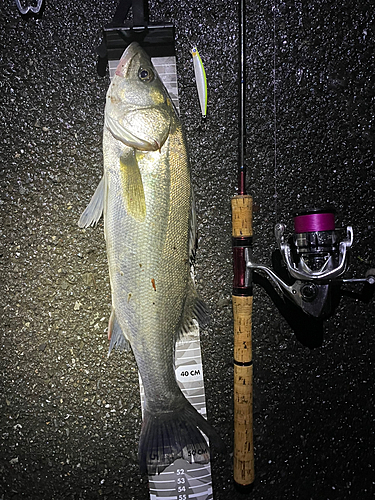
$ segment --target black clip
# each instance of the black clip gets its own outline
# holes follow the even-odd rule
[[[121,27],[128,14],[130,7],[132,7],[133,15],[133,20],[132,27],[146,27],[148,23],[148,2],[145,0],[120,0],[120,1],[109,27]],[[97,48],[97,51],[99,58],[97,65],[97,71],[100,77],[105,76],[107,64],[108,64],[108,55],[106,38],[104,37],[101,43]]]

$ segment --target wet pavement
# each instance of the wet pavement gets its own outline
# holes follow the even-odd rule
[[[40,17],[21,16],[13,0],[4,0],[0,5],[1,85],[0,218],[1,264],[0,499],[148,499],[148,480],[139,475],[136,456],[141,422],[137,369],[132,354],[107,356],[108,344],[106,330],[111,301],[102,223],[95,229],[80,230],[76,223],[100,179],[102,170],[101,138],[105,95],[110,78],[96,75],[97,48],[102,27],[112,19],[117,1],[46,2]],[[374,497],[374,354],[375,300],[360,294],[362,286],[352,286],[341,296],[334,314],[323,322],[312,321],[287,304],[258,276],[254,292],[253,331],[254,367],[254,419],[256,482],[251,498],[234,491],[232,480],[232,282],[230,198],[236,193],[238,126],[238,16],[235,4],[179,1],[150,2],[150,21],[173,21],[175,26],[181,117],[188,140],[197,202],[199,237],[196,272],[199,291],[213,313],[210,327],[201,333],[208,416],[227,444],[227,455],[213,455],[212,468],[215,499],[370,499]],[[247,137],[248,189],[254,198],[254,258],[267,265],[276,246],[273,233],[275,222],[284,221],[291,230],[293,212],[305,206],[334,204],[337,212],[336,224],[340,229],[352,224],[354,231],[351,272],[359,276],[375,266],[374,247],[375,174],[373,157],[375,102],[374,10],[372,2],[253,2],[248,6],[247,41]],[[205,65],[210,90],[207,121],[201,121],[189,50],[196,43]]]

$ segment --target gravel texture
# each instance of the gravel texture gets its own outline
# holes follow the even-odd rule
[[[111,20],[118,1],[46,1],[41,16],[21,16],[13,0],[2,0],[0,7],[1,85],[0,218],[1,261],[0,426],[0,499],[148,499],[148,479],[140,476],[136,457],[141,421],[137,370],[132,354],[107,356],[106,328],[111,303],[102,222],[94,229],[81,231],[76,225],[102,174],[101,138],[105,95],[110,78],[97,76],[95,47],[99,44],[102,27]],[[254,254],[257,261],[270,264],[275,245],[272,227],[281,220],[291,228],[293,211],[307,205],[336,205],[338,227],[353,226],[355,238],[351,270],[358,275],[375,266],[374,249],[375,172],[374,168],[375,34],[373,1],[253,2],[248,5],[247,47],[248,187],[254,198]],[[321,322],[311,321],[284,303],[259,277],[254,290],[253,333],[254,365],[254,416],[256,479],[252,499],[374,499],[374,348],[375,300],[362,301],[360,285],[343,294],[333,316]],[[215,500],[246,498],[234,490],[232,482],[232,286],[230,197],[236,193],[238,126],[238,17],[236,3],[217,1],[150,1],[150,20],[175,22],[181,114],[189,145],[197,203],[200,236],[196,270],[199,292],[212,310],[212,324],[201,335],[209,418],[228,445],[228,455],[212,457]],[[205,65],[209,87],[208,120],[201,121],[189,49],[196,43]]]

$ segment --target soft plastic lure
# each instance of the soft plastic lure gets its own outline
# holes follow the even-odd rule
[[[207,110],[207,83],[205,70],[200,56],[196,46],[191,51],[193,58],[194,69],[196,82],[200,104],[202,116],[204,118],[206,118]]]

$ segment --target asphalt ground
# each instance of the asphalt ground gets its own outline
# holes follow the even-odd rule
[[[141,421],[137,370],[132,354],[107,356],[106,328],[111,303],[102,221],[96,229],[81,231],[76,223],[101,177],[103,112],[109,76],[99,77],[95,68],[102,27],[112,19],[117,1],[46,1],[41,16],[21,16],[13,0],[4,0],[0,7],[1,164],[1,292],[0,499],[148,499],[147,479],[140,476],[136,457]],[[199,240],[196,268],[198,290],[212,311],[212,324],[201,334],[208,416],[228,446],[228,454],[212,456],[212,470],[215,499],[372,499],[374,495],[374,300],[358,285],[341,294],[333,315],[323,321],[313,321],[286,303],[259,276],[255,278],[253,315],[255,484],[251,497],[235,492],[232,480],[233,398],[231,217],[230,200],[235,193],[238,158],[238,14],[235,2],[150,1],[150,21],[172,21],[175,25],[181,116],[188,142],[198,210]],[[254,197],[254,259],[268,265],[276,246],[272,229],[281,220],[291,229],[293,212],[304,207],[335,205],[337,228],[354,227],[351,273],[360,276],[375,266],[374,249],[374,105],[375,101],[374,2],[320,0],[313,2],[249,2],[247,9],[247,144],[248,190]],[[190,50],[196,43],[205,65],[209,88],[208,116],[204,123],[200,117]]]

